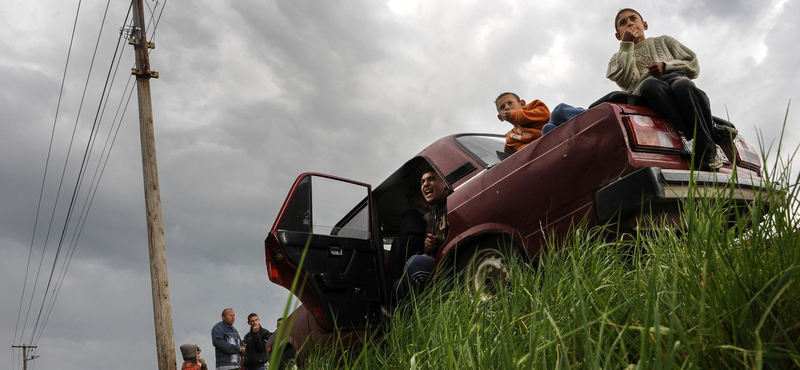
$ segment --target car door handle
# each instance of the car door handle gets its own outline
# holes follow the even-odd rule
[[[342,247],[338,246],[329,246],[329,255],[331,256],[340,257],[343,255],[343,251]]]

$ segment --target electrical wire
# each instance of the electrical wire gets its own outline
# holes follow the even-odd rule
[[[46,311],[44,323],[40,329],[38,335],[33,342],[36,343],[40,340],[44,327],[48,321],[64,279],[65,275],[70,263],[87,218],[89,210],[96,194],[96,192],[110,156],[110,151],[112,148],[120,129],[122,120],[124,116],[133,93],[133,87],[131,87],[122,117],[121,117],[112,141],[110,147],[108,142],[115,121],[119,114],[119,110],[124,99],[124,93],[117,108],[117,110],[105,144],[96,168],[94,177],[91,183],[87,197],[87,201],[84,202],[84,206],[78,219],[78,222],[72,240],[69,244],[66,255],[66,262],[62,264],[62,268],[56,283],[56,287],[50,301],[49,307]],[[153,22],[152,11],[151,14],[151,21],[147,28],[155,23],[154,30],[156,29],[162,15],[164,6],[163,5],[157,21]],[[106,96],[106,106],[101,105],[97,107],[100,112],[100,106],[103,106],[103,113],[100,113],[99,118],[101,121],[108,101],[108,96]],[[116,68],[114,72],[115,77],[122,57],[117,60]],[[132,78],[129,78],[124,91],[128,90]],[[105,156],[105,161],[102,160],[103,156],[106,152],[106,148],[108,148],[108,155]],[[77,188],[80,188],[84,177],[82,177]],[[98,171],[101,162],[103,162],[103,168]],[[111,90],[113,86],[113,79],[112,83],[107,90]],[[72,204],[69,213],[73,212]],[[83,162],[88,164],[88,159]],[[92,150],[96,140],[92,144]],[[112,74],[109,69],[109,76]],[[88,155],[91,156],[91,149]],[[108,85],[108,75],[106,82]],[[91,194],[91,198],[89,200],[89,194]],[[125,23],[127,25],[127,17]],[[98,119],[96,114],[96,122]],[[62,240],[64,235],[62,232]]]
[[[124,89],[108,134],[96,168],[86,196],[86,200],[83,202],[84,206],[78,218],[73,236],[66,253],[66,262],[62,264],[62,268],[57,279],[56,286],[46,313],[44,323],[34,343],[38,343],[54,306],[62,285],[68,268],[87,217],[102,175],[100,168],[104,155],[106,164],[107,162],[114,142],[109,146],[109,140],[113,131],[116,120],[119,115],[119,111],[125,98],[125,91],[128,91],[132,77],[129,76],[128,81]],[[118,73],[119,67],[124,51],[124,45],[118,59],[116,52],[112,60],[116,60],[116,65],[112,64],[109,68],[109,76],[114,75],[115,77],[108,86],[108,76],[106,82],[109,91],[113,89],[114,82]],[[102,111],[98,117],[101,122],[110,98],[110,94],[106,94],[105,105],[101,100]],[[121,125],[121,118],[113,138],[115,139]],[[119,50],[122,37],[119,37],[117,46],[115,50]],[[128,102],[133,90],[131,87],[131,92],[128,97]],[[115,71],[111,72],[112,66]],[[127,17],[124,23],[127,24]],[[100,110],[100,106],[98,106],[98,111]],[[105,169],[105,163],[102,168]],[[95,141],[92,146],[97,142]]]
[[[109,82],[112,67],[110,65],[103,92],[100,99],[95,117],[95,121],[93,125],[89,140],[79,172],[72,198],[69,206],[56,253],[54,257],[53,263],[47,285],[37,319],[31,334],[31,341],[32,345],[38,344],[52,312],[57,298],[64,281],[67,271],[86,222],[98,188],[109,159],[123,120],[133,94],[133,87],[128,91],[128,85],[129,87],[132,79],[130,76],[128,82],[123,90],[128,92],[127,101],[125,98],[125,93],[122,94],[113,120],[101,154],[86,196],[82,210],[77,220],[76,225],[72,234],[72,238],[64,254],[65,258],[61,265],[61,270],[56,279],[55,287],[49,301],[47,301],[47,295],[55,274],[55,270],[59,260],[66,235],[68,235],[68,227],[71,223],[73,213],[75,209],[77,195],[81,192],[80,189],[83,188],[83,181],[86,175],[85,171],[92,155],[96,143],[99,124],[102,122],[105,110],[108,105],[108,101],[110,97],[110,92],[113,88],[121,58],[117,59],[117,52],[119,48],[119,42],[120,38],[112,60],[112,66],[116,58],[117,62],[113,74],[115,78],[111,80],[111,85]],[[77,124],[84,101],[89,80],[92,72],[99,43],[102,33],[102,29],[105,22],[109,5],[107,2],[106,10],[98,37],[91,63],[79,109],[69,148],[62,173],[57,195],[51,218],[47,236],[45,243],[45,247],[42,252],[42,258],[39,264],[39,268],[28,308],[28,314],[26,314],[26,318],[20,338],[24,337],[25,329],[27,326],[28,318],[31,308],[41,270],[42,261],[44,260],[45,251],[50,234],[57,205],[65,174],[67,164],[69,161],[69,152],[71,152],[72,145],[74,141]],[[70,52],[68,55],[64,75],[62,82],[61,93],[59,97],[59,104],[56,111],[56,119],[54,120],[53,133],[51,137],[50,148],[48,152],[48,159],[45,166],[45,173],[43,177],[36,218],[37,222],[46,180],[47,170],[53,139],[57,117],[66,77],[66,72],[68,68],[69,59],[75,34],[75,27],[74,25],[72,39],[70,42]],[[147,28],[153,27],[153,40],[155,37],[155,33],[162,16],[166,2],[165,0],[157,17],[154,22],[155,12],[151,7],[150,11],[151,15]],[[14,340],[17,341],[17,332],[21,315],[21,311],[25,296],[25,286],[24,284],[22,297],[21,297]],[[28,268],[29,270],[34,241],[36,224],[34,226],[34,232],[31,242],[31,251],[29,255]],[[124,109],[122,109],[122,116],[119,116],[123,100],[126,101]],[[115,131],[114,124],[117,120],[118,115],[120,118]],[[75,19],[76,26],[80,7],[79,1],[78,12]],[[26,268],[26,274],[25,285],[27,282],[28,270]],[[44,310],[45,302],[47,302],[47,310]],[[158,6],[158,0],[155,3],[156,10]],[[112,130],[114,134],[112,139],[111,137]],[[130,15],[130,7],[127,14]],[[124,24],[127,24],[127,15],[126,20]],[[148,53],[153,52],[150,49]],[[105,96],[105,102],[102,101]],[[99,166],[102,162],[102,168]],[[109,138],[111,140],[109,145]]]
[[[84,87],[70,141],[65,159],[53,209],[48,227],[41,257],[35,281],[24,324],[22,337],[24,337],[24,329],[27,325],[30,311],[33,306],[33,301],[41,272],[41,268],[51,233],[56,211],[61,193],[68,164],[77,129],[86,95],[98,48],[100,37],[102,34],[102,26],[101,26],[90,65],[89,70]],[[50,283],[49,281],[42,300],[43,304],[47,295]],[[61,243],[54,257],[54,264],[58,259]],[[40,310],[37,322],[34,326],[34,332],[40,318],[41,310]],[[108,5],[103,20],[104,24],[108,8]],[[67,218],[68,223],[70,214],[68,210]]]
[[[56,205],[57,205],[64,179],[69,157],[74,139],[86,94],[89,82],[95,61],[107,15],[110,4],[110,0],[108,0],[101,24],[89,69],[81,101],[73,128],[73,132],[66,158],[64,167],[56,198]],[[84,153],[84,157],[78,175],[78,179],[71,198],[66,218],[54,259],[44,294],[46,297],[52,281],[56,266],[62,247],[67,227],[70,221],[74,205],[78,190],[78,185],[82,176],[86,158],[91,142],[97,126],[97,122],[95,122],[92,128],[87,148]],[[42,313],[45,305],[46,298],[43,297],[42,302],[31,337],[31,343],[42,317]],[[54,207],[51,219],[51,226],[55,213],[56,207]],[[49,239],[49,233],[50,229],[48,229],[48,234],[46,241]]]
[[[120,119],[109,148],[109,152],[105,159],[97,181],[97,186],[95,187],[88,204],[87,215],[83,220],[77,233],[77,238],[75,239],[75,243],[68,254],[67,260],[64,266],[60,280],[54,295],[53,302],[54,303],[61,289],[62,284],[73,255],[77,244],[88,216],[88,211],[93,203],[100,181],[104,172],[110,156],[110,152],[118,135],[121,124],[131,99],[135,86],[131,86],[122,116]],[[43,327],[47,325],[53,306],[51,305],[45,319]],[[39,336],[35,341],[38,345],[43,329],[40,332]]]
[[[152,36],[151,37],[151,41],[154,41],[156,36],[156,32],[162,16],[166,5],[168,1],[169,0],[166,0],[162,3],[158,18],[155,20],[155,24],[153,28]],[[150,21],[152,24],[153,20],[152,15]]]
[[[75,37],[75,34],[82,0],[79,0],[72,31],[60,89],[56,109],[46,161],[44,171],[37,208],[28,259],[18,313],[17,320],[15,327],[14,342],[17,342],[17,332],[18,332],[22,306],[24,301],[25,293],[27,284],[31,258],[34,247],[34,243],[38,221],[47,175],[47,169],[49,165],[50,156],[52,151],[54,135],[60,109],[69,62]],[[20,341],[24,334],[24,324],[23,326],[23,332],[20,336]],[[33,298],[34,293],[30,294]],[[44,251],[41,253],[44,255]]]
[[[144,1],[144,3],[146,6],[149,12],[150,12],[151,18],[152,19],[154,12],[153,8],[151,8],[150,4],[146,1]],[[155,3],[154,7],[157,7],[158,5],[158,1],[156,0],[153,2]]]

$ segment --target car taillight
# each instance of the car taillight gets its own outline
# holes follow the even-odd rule
[[[755,167],[760,168],[761,164],[760,158],[755,148],[750,144],[742,139],[741,136],[737,136],[734,140],[734,145],[736,149],[737,158],[740,163],[747,164]]]
[[[315,318],[319,318],[323,317],[324,314],[321,308],[322,307],[316,306],[312,311],[312,313]]]
[[[278,270],[272,268],[271,265],[267,265],[269,271],[268,271],[271,282],[272,281],[278,284],[282,284],[283,282],[278,271]]]
[[[283,286],[287,286],[287,282],[282,278],[283,274],[293,274],[293,272],[288,268],[280,251],[267,249],[266,257],[267,261],[267,271],[269,279],[274,283]]]
[[[631,115],[624,118],[629,130],[633,145],[635,149],[681,152],[684,148],[681,138],[675,129],[666,121],[662,118],[638,115]]]

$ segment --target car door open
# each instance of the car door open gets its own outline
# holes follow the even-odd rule
[[[320,174],[304,173],[296,180],[265,242],[268,274],[271,281],[291,290],[296,272],[300,274],[294,293],[306,307],[320,327],[332,330],[335,325],[341,328],[363,327],[372,319],[378,317],[382,298],[383,276],[382,266],[383,256],[373,204],[371,187],[367,184]]]

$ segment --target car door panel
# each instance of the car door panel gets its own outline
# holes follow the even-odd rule
[[[334,323],[340,327],[361,327],[377,314],[382,297],[381,264],[382,250],[376,247],[376,233],[372,231],[375,224],[370,185],[320,174],[303,174],[296,181],[266,241],[269,269],[280,269],[279,276],[270,275],[270,280],[291,289],[292,273],[298,273],[303,277],[294,293],[313,315],[321,327],[332,328]]]

